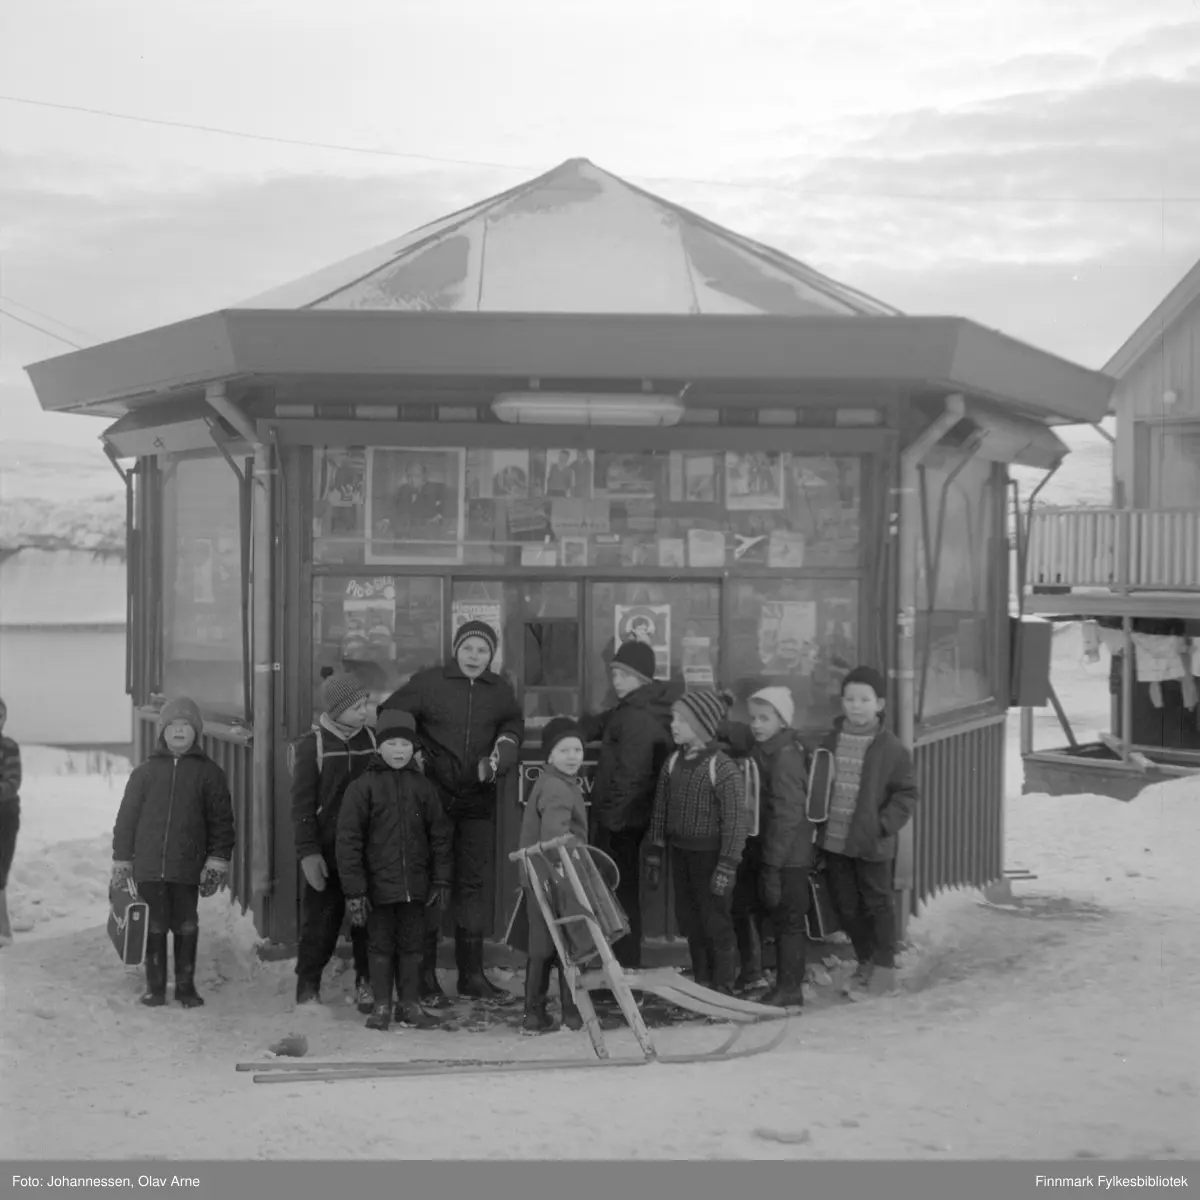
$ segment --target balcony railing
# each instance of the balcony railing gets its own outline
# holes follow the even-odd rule
[[[1128,588],[1146,590],[1200,590],[1200,510],[1042,509],[1032,514],[1025,582],[1031,586]]]

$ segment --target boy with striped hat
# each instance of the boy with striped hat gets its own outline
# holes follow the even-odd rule
[[[731,995],[738,971],[739,959],[731,908],[733,888],[749,829],[742,772],[719,747],[717,733],[727,715],[727,703],[713,691],[690,690],[672,706],[671,734],[679,749],[664,766],[657,785],[646,859],[648,885],[655,889],[659,884],[665,850],[670,849],[676,918],[688,942],[695,981]]]

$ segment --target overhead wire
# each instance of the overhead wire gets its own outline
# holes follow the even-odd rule
[[[3,307],[0,307],[0,314],[6,317],[75,348],[81,350],[85,347],[34,322],[28,320]]]

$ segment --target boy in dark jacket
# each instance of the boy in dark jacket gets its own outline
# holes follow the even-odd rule
[[[369,715],[368,692],[354,675],[340,671],[327,677],[321,685],[322,712],[317,725],[289,747],[294,845],[303,876],[296,987],[296,1005],[319,1002],[322,973],[334,954],[345,913],[345,901],[336,861],[336,837],[339,812],[347,787],[362,774],[375,751],[375,736],[366,724]],[[356,981],[356,1001],[360,1012],[371,1013],[373,1006],[366,929],[352,925],[350,930]]]
[[[526,803],[519,836],[519,848],[527,848],[570,833],[586,844],[588,828],[587,812],[578,776],[585,755],[581,728],[568,718],[557,718],[548,722],[543,732],[542,748],[546,763]],[[543,1033],[554,1026],[546,1010],[550,976],[557,960],[557,952],[537,901],[528,894],[526,898],[529,932],[523,1028],[528,1033]],[[564,1027],[575,1030],[582,1029],[582,1021],[559,962],[558,979]],[[532,886],[526,879],[523,883],[527,890]]]
[[[452,827],[444,814],[436,787],[420,773],[413,760],[416,740],[415,722],[409,714],[393,709],[380,716],[376,729],[378,751],[363,774],[347,788],[337,824],[336,860],[353,928],[365,929],[369,945],[371,982],[375,1003],[366,1027],[386,1032],[391,1021],[391,997],[398,977],[400,995],[394,1018],[406,1028],[439,1028],[440,1022],[420,1008],[420,979],[426,909],[442,912],[448,907],[452,880]]]
[[[147,990],[140,1001],[148,1007],[166,1004],[167,964],[167,933],[172,932],[175,968],[175,998],[188,1009],[205,1003],[194,988],[198,937],[198,897],[212,895],[223,885],[229,869],[235,837],[232,803],[225,772],[200,747],[203,724],[199,708],[188,698],[167,701],[158,715],[158,741],[149,758],[131,773],[114,826],[111,887],[123,887],[131,877],[149,910],[145,960]]]
[[[835,757],[833,789],[828,818],[817,839],[824,856],[832,903],[853,945],[858,963],[849,990],[883,994],[894,989],[896,925],[893,874],[898,832],[911,819],[918,797],[915,770],[911,755],[895,735],[881,725],[887,689],[881,674],[872,668],[859,667],[847,674],[842,687],[843,714],[824,744]]]
[[[454,827],[454,882],[455,892],[457,988],[460,996],[504,1002],[512,997],[489,981],[483,970],[486,888],[493,862],[497,779],[517,763],[524,732],[521,708],[510,684],[490,669],[498,644],[498,634],[486,622],[468,621],[455,632],[452,662],[417,673],[379,707],[380,714],[396,709],[412,714],[425,758],[425,772],[438,789],[444,811]],[[435,975],[441,925],[435,914],[427,926],[421,988],[422,1000],[440,1007],[448,1003]]]
[[[14,855],[20,820],[19,796],[22,774],[19,744],[11,738],[2,735],[7,716],[7,706],[0,699],[0,947],[12,942],[12,932],[7,907],[6,890],[8,877]]]
[[[776,985],[760,1002],[786,1008],[802,1007],[806,949],[805,917],[809,903],[809,876],[814,855],[813,828],[806,816],[808,783],[805,752],[797,732],[793,729],[794,703],[789,688],[768,686],[749,697],[750,728],[756,743],[753,755],[759,766],[761,782],[759,850],[756,863],[758,896],[773,922],[776,948]]]
[[[649,825],[659,773],[672,748],[670,732],[671,709],[670,684],[655,680],[656,660],[653,648],[642,641],[627,641],[620,646],[610,663],[610,675],[617,705],[597,715],[584,714],[579,723],[585,742],[601,741],[598,765],[591,793],[592,844],[612,858],[621,874],[616,896],[628,917],[631,932],[613,945],[614,956],[625,969],[641,968],[640,849]]]
[[[738,955],[731,910],[731,898],[748,828],[742,772],[716,745],[717,730],[726,717],[725,701],[712,691],[687,691],[672,707],[672,737],[681,749],[665,763],[657,785],[646,858],[648,886],[659,886],[664,849],[670,847],[676,918],[688,942],[695,981],[732,995],[738,967]]]

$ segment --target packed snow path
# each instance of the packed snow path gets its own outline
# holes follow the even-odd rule
[[[52,774],[34,752],[24,793],[22,834],[9,891],[17,939],[0,953],[0,1092],[2,1157],[401,1158],[1108,1158],[1200,1157],[1200,938],[1196,938],[1195,857],[1200,841],[1200,782],[1185,780],[1153,790],[1131,805],[1095,797],[1012,797],[1007,819],[1008,861],[1037,873],[1036,882],[1015,884],[1016,907],[989,907],[976,892],[944,894],[913,924],[902,973],[907,991],[895,999],[811,1010],[796,1021],[784,1047],[770,1056],[734,1063],[582,1076],[573,1073],[260,1086],[232,1069],[237,1061],[266,1058],[266,1047],[291,1031],[308,1034],[311,1058],[429,1057],[441,1055],[590,1055],[585,1034],[560,1033],[529,1041],[508,1033],[370,1033],[345,1005],[303,1015],[293,1013],[291,963],[258,963],[250,924],[221,895],[202,902],[200,988],[208,1004],[197,1011],[140,1007],[141,972],[120,967],[102,928],[112,822],[125,778]],[[720,1038],[718,1029],[681,1028],[659,1033],[664,1049],[706,1048]],[[627,1032],[609,1035],[614,1053],[634,1050]],[[325,992],[339,999],[343,983],[329,981]]]

